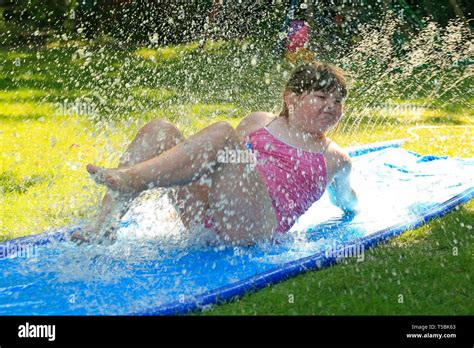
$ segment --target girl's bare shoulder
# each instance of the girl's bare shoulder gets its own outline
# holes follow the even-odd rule
[[[326,160],[328,164],[331,168],[331,173],[335,174],[344,168],[351,165],[352,161],[346,150],[340,146],[332,140],[327,137],[328,146],[325,154]]]
[[[256,130],[266,126],[269,123],[276,117],[278,117],[273,114],[268,112],[253,112],[242,120],[236,129],[236,130],[239,135],[241,139]]]

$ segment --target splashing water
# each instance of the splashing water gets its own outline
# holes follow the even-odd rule
[[[401,31],[402,19],[390,12],[382,22],[375,25],[365,24],[360,30],[361,40],[351,52],[336,62],[347,70],[354,85],[350,91],[350,99],[346,108],[346,118],[340,131],[349,137],[356,132],[364,132],[368,133],[381,126],[387,127],[394,126],[414,125],[423,121],[422,115],[424,111],[436,108],[442,108],[451,101],[471,111],[472,107],[470,99],[472,88],[473,67],[471,61],[473,46],[471,30],[460,20],[452,20],[444,29],[436,23],[427,20],[424,28],[403,43],[397,43],[394,39],[396,33]],[[409,103],[405,108],[395,105],[401,100]],[[472,117],[469,121],[472,124]]]

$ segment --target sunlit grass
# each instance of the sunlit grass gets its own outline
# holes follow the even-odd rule
[[[47,97],[54,93],[53,91],[42,90],[38,89],[16,89],[8,91],[2,90],[0,94],[0,103],[2,100],[7,101],[14,101],[12,100],[19,101],[25,99],[29,99],[43,97]],[[0,113],[3,108],[0,104]]]
[[[203,52],[208,53],[218,54],[224,50],[226,43],[222,39],[217,41],[206,41],[202,47],[196,42],[192,42],[184,44],[172,45],[174,46],[161,47],[156,49],[148,48],[140,48],[136,50],[134,54],[138,57],[149,60],[157,62],[165,62],[178,59],[184,55],[195,52],[199,49]]]
[[[44,116],[42,121],[37,120],[17,121],[13,119],[1,121],[2,129],[0,136],[1,149],[0,154],[0,181],[2,193],[0,197],[0,211],[2,211],[0,225],[0,239],[6,239],[40,232],[47,229],[64,225],[85,214],[94,206],[103,189],[95,185],[85,173],[85,165],[90,162],[108,166],[117,165],[120,152],[124,150],[127,143],[125,139],[132,130],[127,128],[118,133],[108,133],[102,132],[95,134],[91,123],[79,116],[68,116],[60,117]]]
[[[186,44],[175,46],[166,47],[162,47],[157,49],[141,48],[136,51],[135,54],[140,57],[156,61],[163,61],[165,62],[171,60],[179,59],[181,55],[191,52],[195,50],[199,47],[198,43],[193,42],[193,43]]]
[[[465,158],[474,157],[474,152],[473,147],[469,145],[474,137],[474,127],[467,126],[447,126],[441,127],[433,125],[434,128],[420,128],[424,125],[419,125],[420,129],[416,126],[410,127],[403,126],[381,127],[377,127],[368,131],[361,131],[347,135],[341,134],[336,134],[331,138],[342,146],[351,146],[388,140],[397,139],[407,139],[408,141],[402,146],[406,149],[417,153],[428,154],[446,155],[456,157]]]
[[[31,57],[31,55],[30,53],[14,51],[10,51],[6,53],[6,58],[13,61],[19,58],[20,59],[26,59],[30,57]]]
[[[160,100],[172,98],[172,97],[177,95],[177,92],[169,88],[134,88],[131,92],[133,96],[137,97],[139,98]]]
[[[55,110],[53,105],[48,103],[41,103],[24,101],[22,102],[11,102],[5,101],[0,103],[0,118],[34,118],[42,116],[46,116],[54,114]],[[4,101],[6,98],[4,95]]]

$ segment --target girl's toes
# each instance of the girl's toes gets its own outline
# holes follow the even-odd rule
[[[90,242],[90,238],[89,238],[83,233],[79,232],[75,232],[70,236],[70,240],[73,242],[76,242],[77,244],[88,243]]]
[[[130,189],[127,185],[127,183],[124,179],[123,175],[119,170],[115,169],[111,169],[105,168],[91,164],[87,165],[87,169],[91,176],[94,181],[99,184],[107,186],[113,190],[117,190],[125,192],[130,191]]]
[[[87,171],[91,174],[96,174],[98,171],[99,170],[99,166],[94,165],[89,163],[86,167]]]
[[[106,169],[102,167],[93,165],[89,165],[87,169],[90,174],[92,178],[96,183],[104,185],[104,184],[109,185],[109,180],[113,180],[112,176],[110,174],[109,170]],[[110,185],[113,186],[113,184]]]

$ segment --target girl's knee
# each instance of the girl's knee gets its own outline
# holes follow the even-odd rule
[[[239,139],[238,134],[234,128],[229,124],[227,122],[221,121],[223,122],[218,122],[210,127],[214,127],[214,131],[220,136],[223,141],[223,146],[229,146],[233,148],[239,148],[241,145],[241,139]]]
[[[221,135],[222,135],[227,138],[231,137],[235,135],[235,129],[228,123],[224,121],[219,122],[215,123],[209,127],[213,128],[212,129],[212,130]]]
[[[181,133],[177,127],[173,124],[167,121],[162,119],[157,118],[150,121],[138,131],[140,135],[149,134],[154,134],[163,133],[169,136],[178,137],[176,138],[182,139],[183,137]]]

